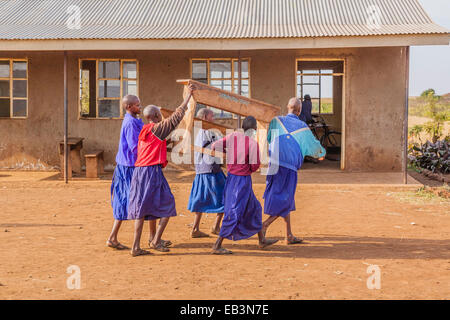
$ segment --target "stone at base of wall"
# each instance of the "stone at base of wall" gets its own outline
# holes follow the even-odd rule
[[[38,160],[37,162],[19,161],[9,165],[0,165],[0,169],[7,170],[21,170],[40,171],[59,171],[59,167],[57,166],[53,166],[43,163]]]

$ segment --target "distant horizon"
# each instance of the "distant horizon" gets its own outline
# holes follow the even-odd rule
[[[435,90],[437,95],[442,95],[450,93],[450,45],[442,46],[415,46],[411,47],[410,62],[410,83],[409,96],[413,97],[418,96],[424,91],[431,88]],[[434,22],[450,30],[450,0],[419,0],[422,6]]]

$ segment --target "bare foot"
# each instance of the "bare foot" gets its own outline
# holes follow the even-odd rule
[[[204,238],[209,237],[209,235],[205,233],[200,231],[201,230],[196,230],[198,231],[192,231],[191,233],[191,237],[194,238]]]
[[[263,226],[261,230],[262,233],[264,238],[266,237],[267,227],[265,227]]]
[[[115,242],[115,243],[110,240],[109,239],[106,243],[108,247],[113,248],[117,250],[121,250],[130,249],[126,246],[125,246],[118,242]]]
[[[221,255],[225,255],[232,254],[233,252],[224,248],[214,249],[213,247],[212,254]]]
[[[259,248],[262,249],[274,244],[279,241],[275,239],[265,239],[264,241],[259,243]]]
[[[133,250],[131,251],[131,255],[134,257],[143,255],[147,255],[151,254],[151,252],[141,249],[137,249],[139,250]]]

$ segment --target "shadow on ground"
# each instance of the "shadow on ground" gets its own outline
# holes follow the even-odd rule
[[[7,228],[13,228],[32,227],[78,227],[83,226],[83,224],[35,224],[17,223],[8,223],[4,224],[0,224],[0,228],[4,227]]]
[[[85,174],[73,174],[73,178],[68,180],[70,184],[70,181],[83,181],[87,182],[92,181],[97,181],[101,180],[106,181],[111,181],[113,176],[113,172],[107,172],[99,176],[99,178],[95,179],[90,178],[86,178]],[[64,180],[60,173],[56,173],[56,174],[50,176],[42,179],[39,180],[41,181],[64,181]]]
[[[263,250],[257,248],[257,239],[255,239],[255,245],[234,243],[224,240],[224,247],[234,251],[236,255],[253,256],[301,258],[344,259],[354,260],[367,259],[450,259],[450,240],[438,240],[395,238],[369,237],[360,237],[340,235],[331,235],[322,237],[306,237],[303,244],[284,246],[284,238],[268,237],[281,240],[274,245]],[[196,243],[176,243],[173,248],[184,248],[189,249],[200,248],[211,249],[212,244]],[[173,255],[206,254],[210,253],[173,253]]]

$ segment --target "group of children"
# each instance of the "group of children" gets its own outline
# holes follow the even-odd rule
[[[260,249],[273,244],[278,240],[267,239],[265,235],[269,225],[279,217],[283,217],[286,222],[287,233],[286,240],[287,244],[294,244],[303,242],[292,234],[290,223],[290,212],[295,210],[295,194],[297,183],[297,172],[302,165],[304,156],[323,158],[325,152],[305,123],[297,118],[301,110],[301,101],[293,97],[288,104],[288,115],[276,117],[270,123],[268,136],[270,160],[265,193],[264,212],[270,216],[266,221],[262,222],[262,208],[253,191],[251,174],[259,169],[260,165],[259,145],[254,139],[258,127],[255,117],[249,116],[243,120],[242,129],[222,138],[210,130],[201,129],[195,138],[195,145],[203,149],[210,149],[210,153],[194,152],[196,174],[192,187],[187,210],[196,213],[191,234],[193,238],[209,237],[199,229],[202,213],[212,213],[217,214],[211,233],[219,236],[213,247],[212,254],[229,254],[233,252],[222,247],[223,239],[237,240],[246,239],[258,234]],[[158,251],[167,252],[172,243],[161,238],[171,216],[176,216],[175,200],[162,170],[167,164],[166,139],[182,120],[195,87],[191,84],[183,102],[169,118],[163,120],[159,108],[152,105],[146,107],[143,112],[144,118],[149,122],[145,126],[138,116],[140,112],[140,102],[138,97],[130,95],[124,97],[123,103],[126,113],[122,126],[119,146],[111,189],[111,199],[115,221],[107,245],[119,250],[128,248],[118,241],[117,236],[122,220],[135,220],[134,240],[131,252],[132,256],[147,255],[149,251],[141,249],[140,243],[144,220],[148,220],[150,232],[149,247]],[[214,156],[213,152],[221,152],[227,154],[227,176],[221,171],[221,159]],[[205,108],[200,110],[197,116],[205,120],[213,121],[214,113],[209,109]],[[159,219],[158,227],[155,223]]]

